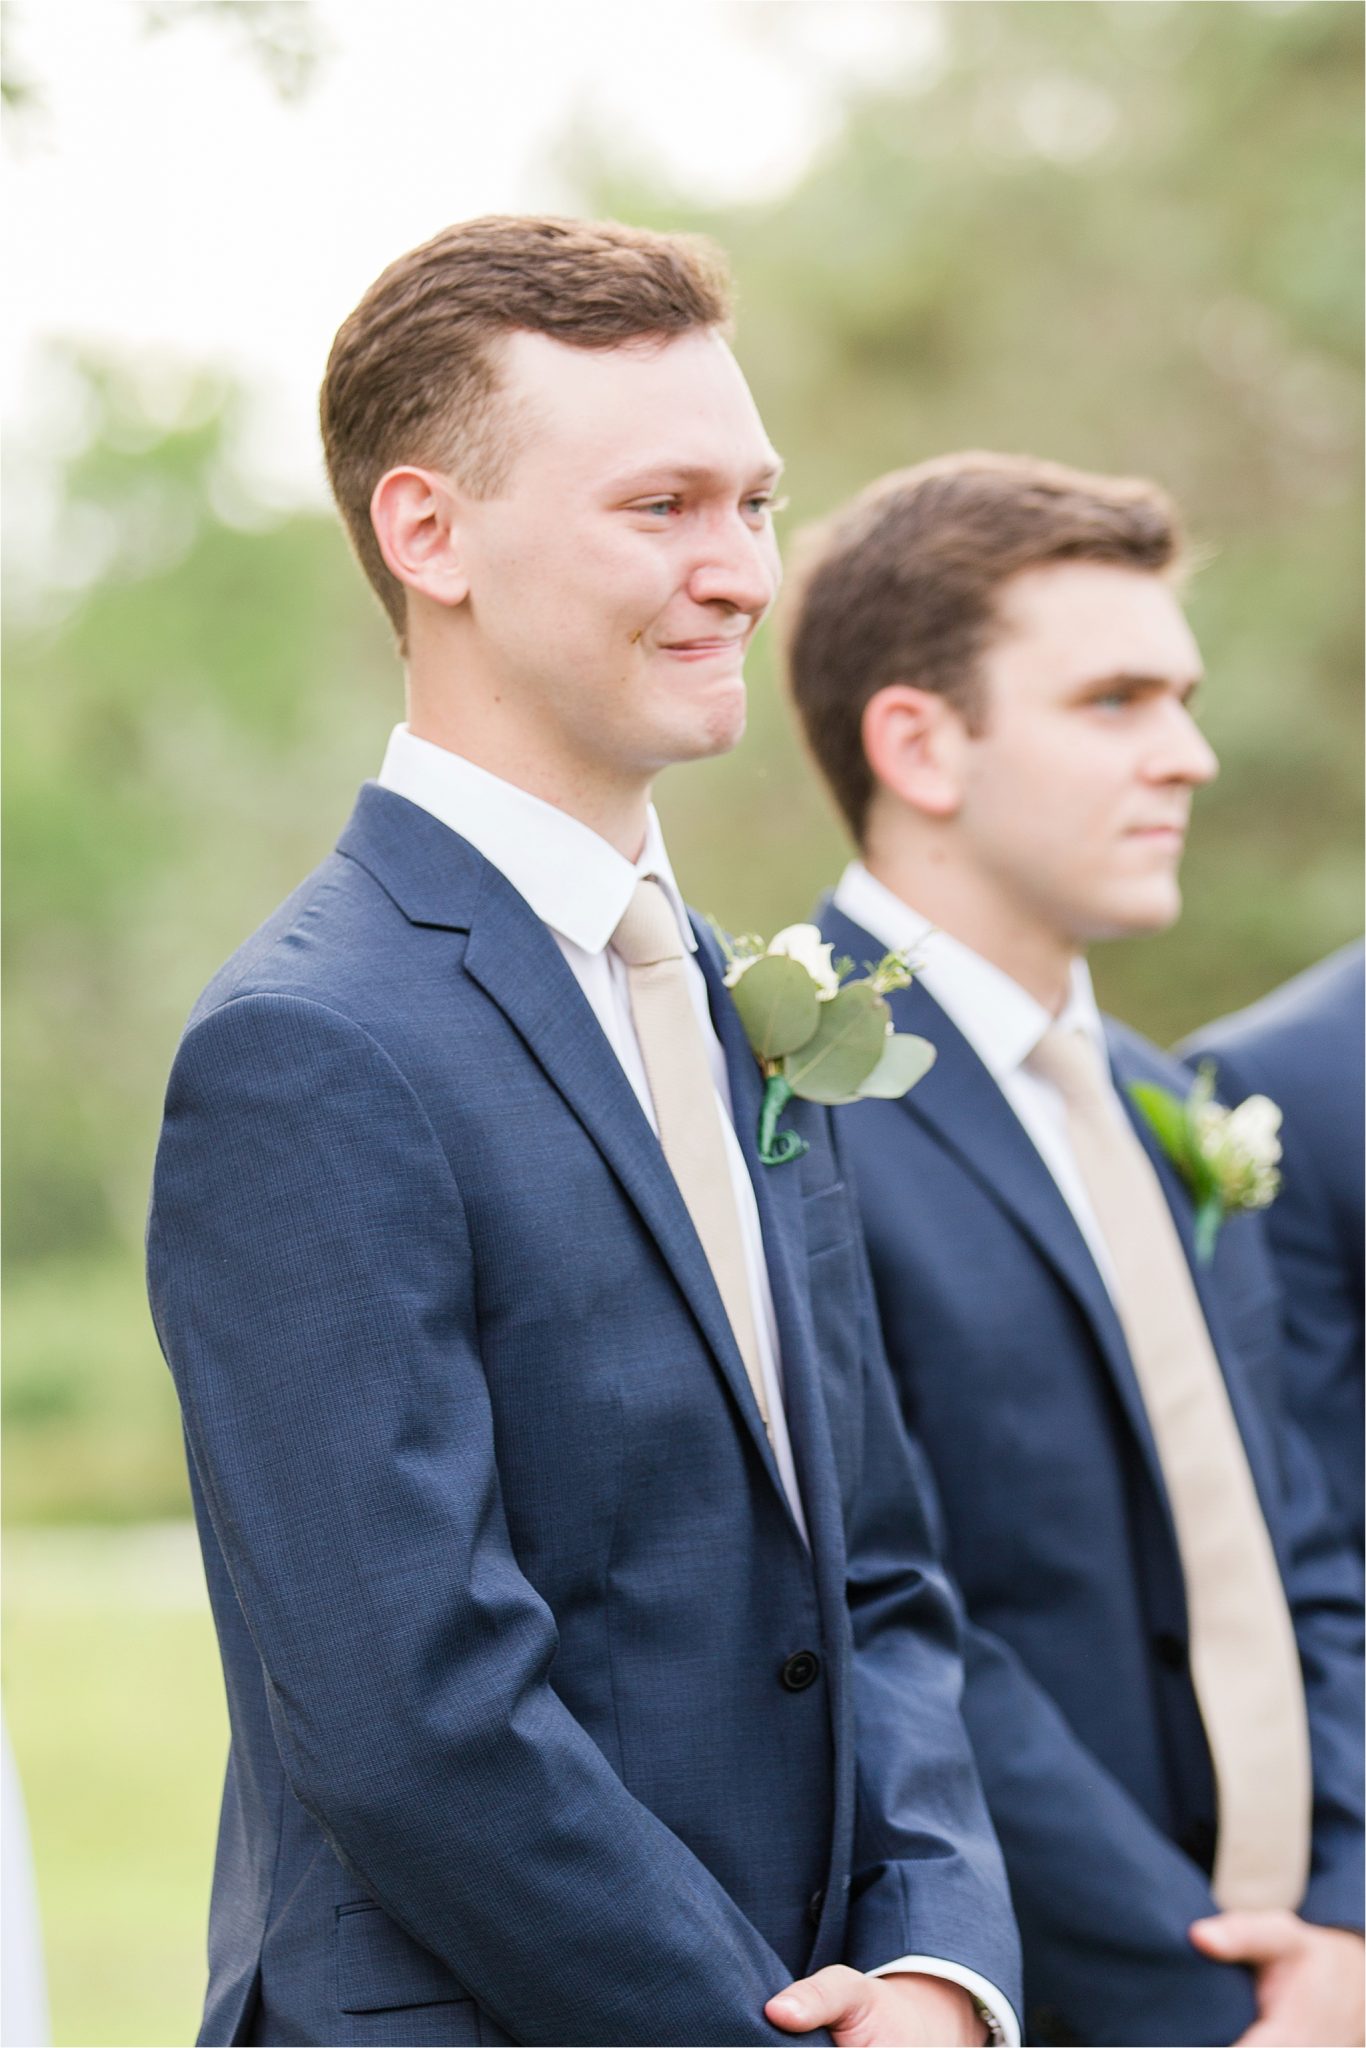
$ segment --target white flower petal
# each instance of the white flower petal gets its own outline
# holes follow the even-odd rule
[[[792,958],[805,967],[823,997],[834,995],[840,983],[833,967],[833,945],[823,942],[818,927],[807,922],[786,927],[774,936],[767,949],[768,954]]]

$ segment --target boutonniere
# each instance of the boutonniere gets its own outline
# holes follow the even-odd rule
[[[860,979],[850,979],[854,962],[833,959],[833,947],[823,942],[816,925],[800,924],[787,927],[766,944],[756,936],[732,938],[712,924],[726,956],[725,980],[766,1079],[757,1139],[761,1162],[773,1166],[799,1157],[809,1146],[796,1132],[778,1130],[779,1119],[793,1096],[832,1107],[865,1098],[898,1099],[927,1072],[936,1057],[936,1048],[923,1037],[895,1032],[885,994],[908,985],[913,977],[904,954],[889,953]]]
[[[1222,1222],[1234,1212],[1264,1208],[1274,1200],[1279,1188],[1281,1109],[1265,1095],[1251,1095],[1231,1110],[1214,1100],[1215,1066],[1203,1061],[1188,1095],[1184,1098],[1156,1084],[1131,1083],[1127,1091],[1189,1188],[1195,1203],[1195,1249],[1201,1264],[1210,1261]]]

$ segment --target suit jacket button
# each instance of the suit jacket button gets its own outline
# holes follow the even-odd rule
[[[1176,1673],[1184,1672],[1187,1667],[1187,1649],[1183,1639],[1174,1633],[1163,1631],[1153,1637],[1153,1647],[1160,1664],[1169,1671]]]
[[[819,1925],[825,1898],[825,1892],[823,1888],[818,1888],[810,1897],[807,1907],[807,1919],[814,1928]]]
[[[790,1656],[783,1664],[780,1675],[782,1685],[790,1691],[799,1692],[808,1688],[815,1680],[819,1674],[820,1667],[818,1658],[811,1651],[800,1651]]]

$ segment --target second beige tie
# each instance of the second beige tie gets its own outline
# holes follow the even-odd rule
[[[726,1311],[766,1430],[769,1418],[739,1217],[717,1099],[698,1018],[689,989],[684,947],[675,912],[658,880],[647,876],[638,882],[633,897],[610,942],[627,966],[632,1015],[653,1102],[662,1149],[696,1229]]]
[[[1307,1715],[1296,1639],[1274,1553],[1244,1448],[1186,1257],[1156,1171],[1112,1092],[1098,1051],[1081,1032],[1052,1029],[1030,1057],[1029,1067],[1057,1087],[1066,1105],[1072,1148],[1115,1269],[1118,1310],[1155,1441],[1176,1531],[1187,1596],[1191,1675],[1209,1745],[1217,1789],[1217,1842],[1211,1889],[1221,1908],[1298,1907],[1308,1874],[1312,1791]]]

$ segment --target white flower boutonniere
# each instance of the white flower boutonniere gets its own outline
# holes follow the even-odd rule
[[[1202,1062],[1188,1097],[1183,1098],[1155,1084],[1131,1083],[1128,1092],[1191,1191],[1195,1204],[1195,1242],[1197,1257],[1206,1264],[1212,1256],[1219,1229],[1229,1214],[1268,1207],[1279,1191],[1281,1109],[1265,1095],[1252,1095],[1232,1109],[1214,1100],[1215,1064]]]
[[[922,1037],[895,1032],[885,994],[909,984],[913,976],[904,954],[889,953],[859,980],[849,980],[853,961],[836,959],[814,924],[789,925],[766,944],[756,936],[730,938],[712,922],[727,958],[725,978],[765,1078],[758,1147],[762,1163],[773,1166],[798,1157],[809,1148],[797,1132],[777,1130],[779,1118],[793,1096],[832,1107],[864,1098],[898,1099],[928,1071],[935,1058],[935,1047]]]

